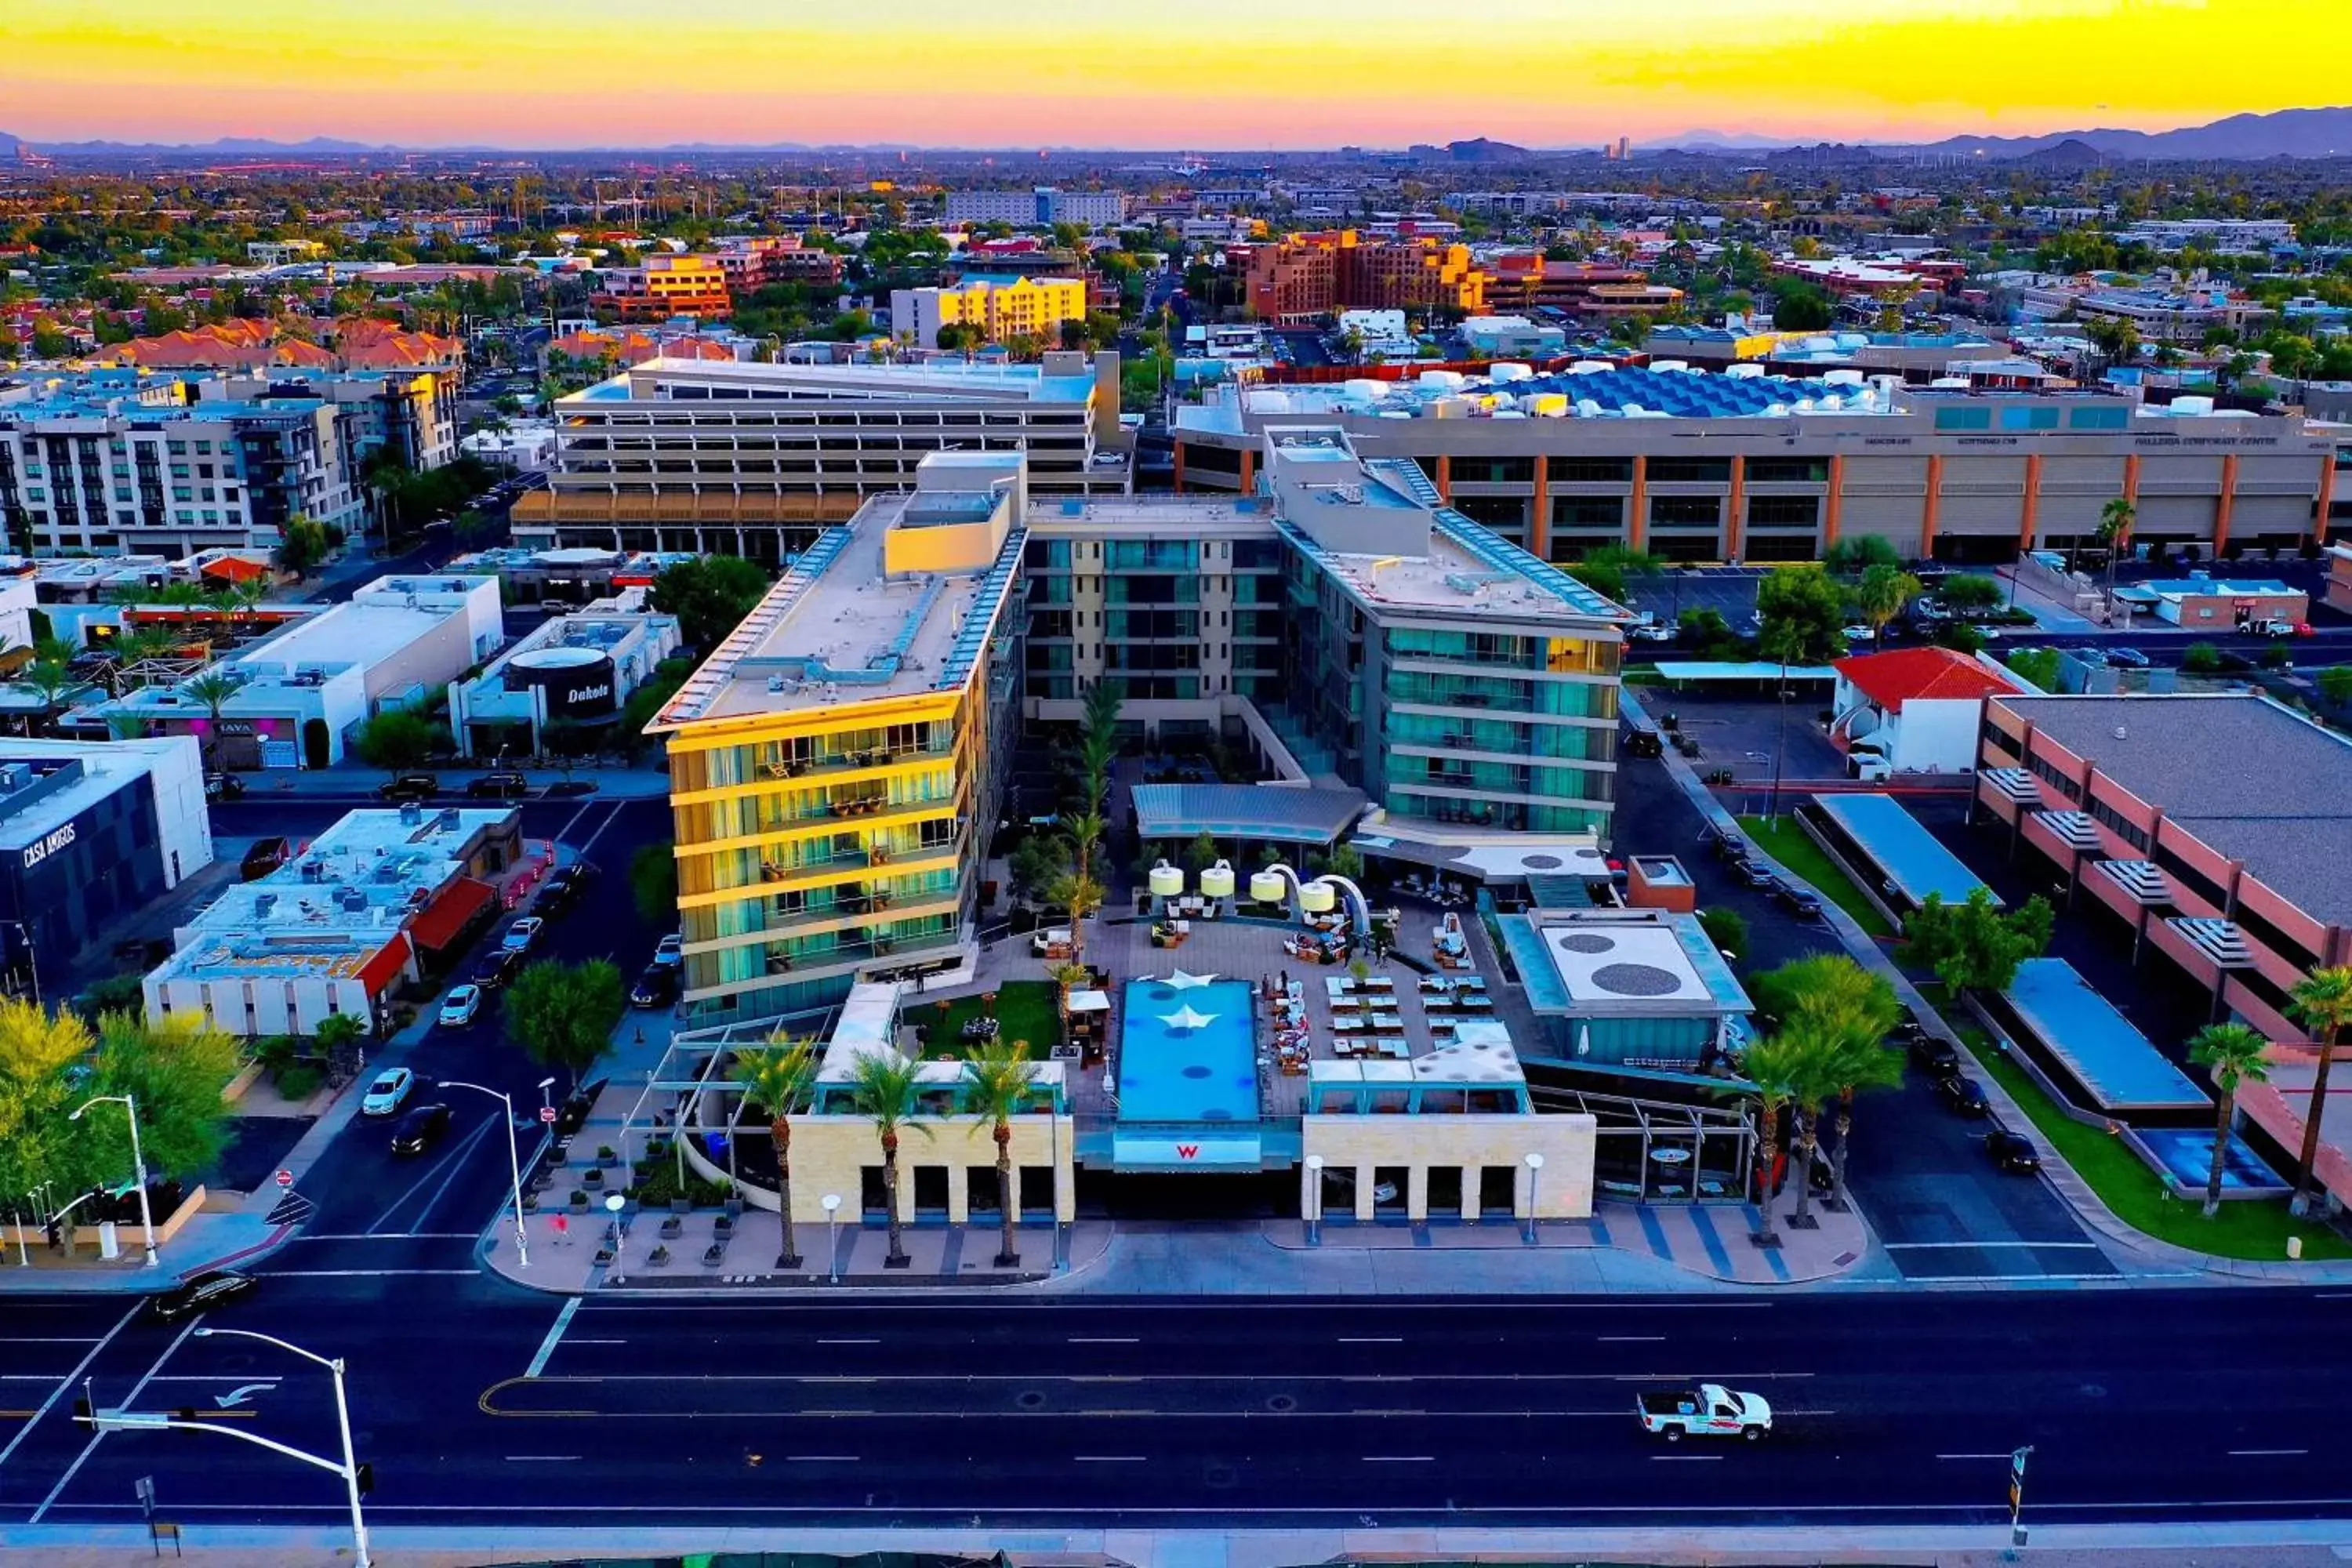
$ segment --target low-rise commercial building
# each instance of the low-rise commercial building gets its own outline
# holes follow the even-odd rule
[[[537,754],[546,751],[549,725],[561,723],[609,733],[631,694],[679,647],[678,619],[645,609],[645,589],[634,588],[581,612],[554,616],[494,659],[476,679],[457,681],[448,687],[450,721],[459,754],[467,757]]]
[[[521,859],[520,814],[513,809],[407,808],[352,812],[268,877],[234,886],[174,932],[174,953],[144,978],[147,1015],[159,1021],[194,1015],[213,1027],[240,1036],[312,1035],[329,1016],[349,1016],[367,1033],[385,1033],[387,997],[440,956],[454,953],[498,905],[489,881]]]
[[[945,198],[944,219],[951,225],[1005,223],[1019,226],[1049,227],[1062,223],[1088,227],[1112,227],[1125,221],[1129,198],[1119,192],[1073,192],[1051,186],[1037,186],[1026,190],[952,192]]]
[[[197,743],[190,739],[91,742],[8,738],[0,742],[0,970],[11,990],[58,1003],[72,958],[112,921],[149,904],[212,862],[214,853]]]
[[[1476,264],[1466,247],[1426,237],[1369,239],[1352,228],[1286,235],[1268,244],[1233,247],[1226,255],[1243,279],[1247,307],[1260,321],[1311,321],[1348,309],[1392,309],[1476,314],[1486,309],[1489,274]]]
[[[1927,647],[1854,656],[1836,660],[1830,733],[1860,774],[1878,778],[1900,773],[1966,773],[1975,767],[1983,701],[1990,697],[2030,689],[1998,665],[1946,648]]]
[[[702,255],[658,255],[646,258],[641,266],[601,270],[598,301],[614,310],[623,321],[663,321],[680,316],[704,318],[727,315],[732,308],[727,270],[717,258]]]
[[[2219,579],[2197,575],[2189,578],[2143,581],[2116,590],[2117,601],[2153,613],[2162,621],[2188,628],[2227,632],[2281,625],[2302,626],[2308,618],[2309,595],[2275,579]]]
[[[220,769],[320,768],[342,761],[358,728],[382,709],[418,706],[434,688],[450,683],[504,643],[503,615],[496,577],[384,577],[356,590],[351,599],[296,623],[205,670],[236,681],[236,689],[215,706],[181,681],[133,689],[78,709],[60,719],[60,726],[100,735],[130,730],[142,735],[195,735],[204,742],[209,765]]]

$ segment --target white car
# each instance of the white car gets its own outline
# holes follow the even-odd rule
[[[520,952],[528,952],[537,940],[544,926],[543,919],[527,916],[517,919],[508,929],[501,942],[503,950]]]
[[[1694,1388],[1672,1388],[1638,1394],[1636,1412],[1644,1431],[1674,1443],[1687,1435],[1737,1436],[1748,1441],[1759,1440],[1771,1431],[1773,1416],[1769,1403],[1756,1394],[1732,1391],[1719,1384],[1705,1384]]]
[[[390,1116],[398,1112],[414,1090],[415,1083],[415,1073],[405,1067],[383,1071],[372,1083],[362,1100],[361,1110],[362,1115],[372,1117]]]
[[[655,963],[669,966],[679,965],[682,962],[682,934],[671,933],[659,939],[653,959]]]
[[[1865,624],[1854,624],[1843,627],[1842,635],[1850,642],[1857,643],[1874,641],[1875,637],[1874,628]]]
[[[438,1015],[438,1026],[446,1028],[457,1028],[470,1026],[479,1015],[484,994],[478,986],[468,984],[455,987],[445,999]]]

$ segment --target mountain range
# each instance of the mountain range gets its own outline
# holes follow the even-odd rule
[[[1930,156],[2010,161],[2032,159],[2088,165],[2100,158],[2188,161],[2352,156],[2352,106],[2239,114],[2201,125],[2153,132],[2115,128],[2066,131],[2022,137],[1958,135],[1927,143],[1863,142],[1853,150],[1893,156]],[[297,142],[233,136],[195,144],[107,141],[21,142],[18,137],[0,132],[0,159],[14,159],[21,144],[57,157],[307,157],[397,154],[407,148],[322,136]],[[1833,144],[1748,132],[1695,130],[1681,135],[1643,141],[1641,150],[1740,155]],[[896,143],[817,149],[803,143],[782,142],[761,145],[693,143],[596,149],[616,154],[662,154],[917,151]],[[1497,161],[1527,155],[1513,144],[1475,137],[1430,149],[1461,162]],[[435,153],[515,153],[530,150],[479,146],[430,148]]]
[[[2155,132],[2116,128],[2076,130],[2019,137],[1958,135],[1927,143],[1865,142],[1858,145],[1881,153],[2011,160],[2032,158],[2064,147],[2060,158],[2072,162],[2080,155],[2075,146],[2113,158],[2187,161],[2352,156],[2352,108],[2337,107],[2240,114],[2201,125]],[[1701,130],[1641,143],[1644,151],[1725,152],[1729,153],[1776,151],[1813,144],[1796,139]]]

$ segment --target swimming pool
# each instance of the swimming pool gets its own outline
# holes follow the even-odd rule
[[[2162,1163],[2164,1173],[2179,1189],[2202,1191],[2209,1178],[2215,1133],[2209,1129],[2133,1128],[2133,1136]],[[2242,1138],[2233,1134],[2224,1158],[2222,1184],[2225,1190],[2283,1191],[2289,1185]]]
[[[1130,979],[1126,988],[1119,1064],[1119,1116],[1124,1121],[1242,1122],[1258,1120],[1252,986],[1237,980],[1178,987],[1162,979]]]

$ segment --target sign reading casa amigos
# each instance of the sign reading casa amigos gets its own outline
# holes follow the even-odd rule
[[[22,864],[26,868],[33,868],[52,854],[71,845],[76,840],[76,826],[69,823],[52,831],[43,838],[28,846],[22,853]]]

